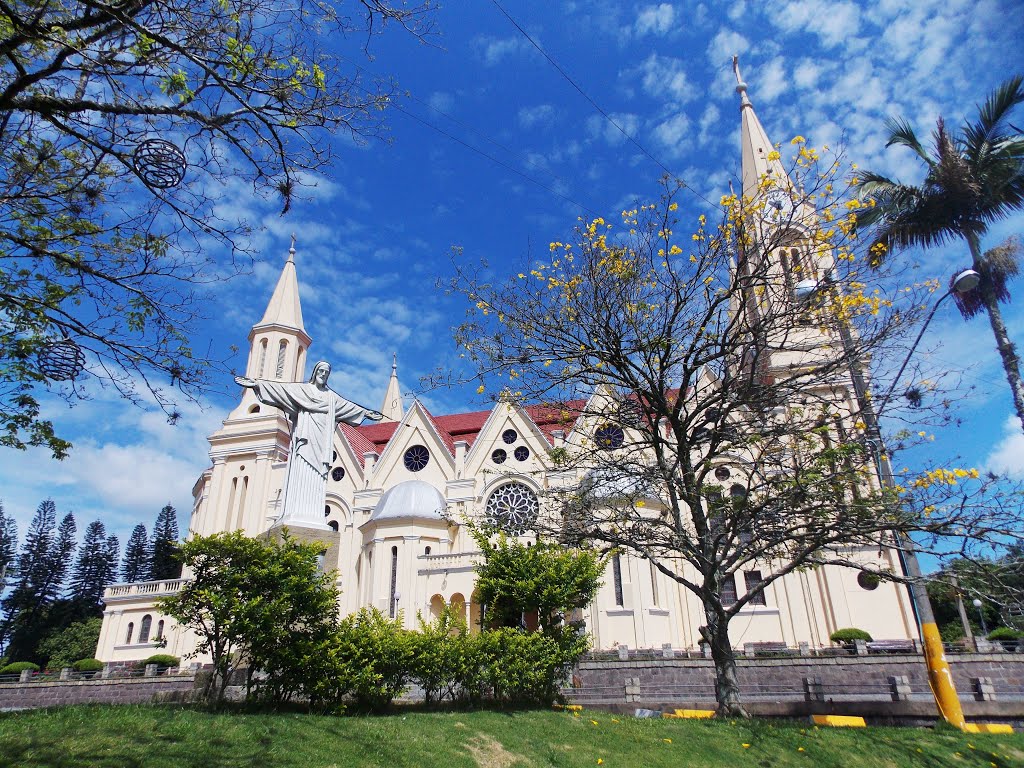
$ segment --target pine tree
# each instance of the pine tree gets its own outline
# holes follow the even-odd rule
[[[79,621],[102,614],[102,598],[105,587],[112,580],[113,570],[116,566],[116,537],[107,538],[104,524],[97,520],[90,523],[86,529],[71,577],[69,596],[72,605],[70,611]],[[114,567],[111,566],[111,538],[114,546]]]
[[[55,596],[59,595],[61,591],[76,549],[76,540],[77,526],[72,513],[68,513],[62,520],[57,529],[56,539],[52,548],[48,554],[47,561],[49,571],[50,581]]]
[[[169,503],[159,513],[154,528],[151,546],[152,557],[150,570],[148,578],[153,581],[179,578],[181,571],[181,566],[176,557],[178,546],[178,529],[176,511]]]
[[[11,591],[3,601],[4,619],[0,629],[0,636],[7,644],[7,654],[15,660],[31,660],[36,644],[44,631],[47,608],[57,599],[60,583],[51,572],[51,559],[55,544],[56,509],[53,500],[47,499],[39,505],[26,533],[18,559],[18,574]]]
[[[11,578],[17,551],[17,526],[13,519],[5,515],[2,502],[0,502],[0,593]]]
[[[140,524],[135,526],[127,543],[121,567],[121,580],[125,582],[137,582],[147,579],[151,569],[151,553],[145,525]]]

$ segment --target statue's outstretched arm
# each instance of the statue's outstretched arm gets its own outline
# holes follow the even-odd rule
[[[373,421],[380,421],[384,418],[383,414],[377,411],[367,411],[366,416],[369,419]]]
[[[249,378],[240,376],[235,377],[235,382],[241,386],[247,388],[254,388],[257,383],[254,379]]]

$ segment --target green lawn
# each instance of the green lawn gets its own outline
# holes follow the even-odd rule
[[[967,736],[954,731],[904,728],[819,729],[797,723],[640,720],[587,710],[577,715],[561,712],[512,712],[406,713],[383,717],[330,717],[296,714],[215,714],[173,707],[121,706],[83,706],[0,714],[0,766],[116,767],[149,766],[225,768],[238,766],[316,768],[334,766],[472,768],[511,768],[515,766],[602,766],[782,768],[788,766],[860,768],[891,768],[944,766],[1014,768],[1024,766],[1024,734]]]

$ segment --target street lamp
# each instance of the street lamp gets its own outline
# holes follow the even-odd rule
[[[938,709],[945,720],[961,730],[966,729],[966,721],[952,680],[952,676],[923,579],[913,540],[899,529],[893,529],[898,554],[908,581],[908,587],[918,624],[931,687]],[[888,401],[940,304],[953,293],[963,293],[976,287],[981,277],[975,270],[964,270],[955,276],[949,289],[934,305],[898,372],[892,385],[876,407],[869,396],[863,371],[854,353],[856,346],[850,329],[845,322],[839,321],[838,328],[844,353],[847,358],[855,395],[867,430],[868,443],[876,461],[882,486],[891,492],[896,486],[879,427],[878,416]],[[798,301],[810,301],[818,291],[834,284],[827,275],[823,284],[808,280],[802,281],[793,288]]]
[[[975,607],[978,611],[983,635],[987,636],[988,632],[983,610],[982,611],[983,601],[977,598],[972,601]]]

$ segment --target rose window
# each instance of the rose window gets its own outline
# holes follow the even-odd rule
[[[495,490],[488,499],[486,505],[486,513],[488,521],[510,535],[521,535],[534,526],[539,513],[539,502],[532,490],[520,483],[509,483]]]
[[[403,460],[406,468],[412,472],[418,472],[425,468],[429,462],[430,455],[428,450],[425,446],[419,445],[414,445],[405,452]]]

